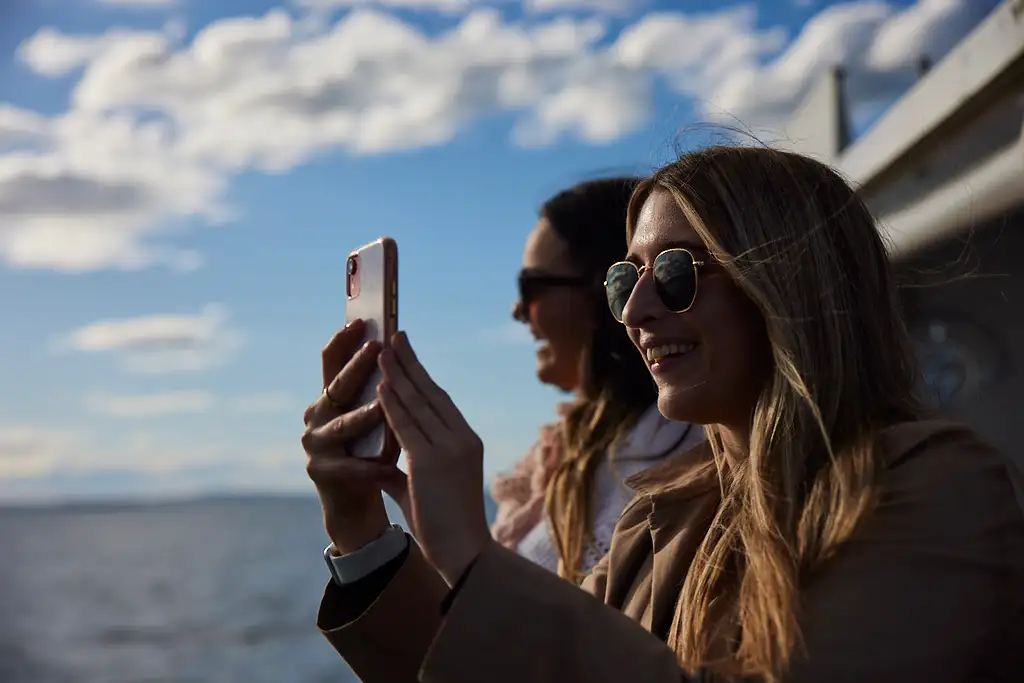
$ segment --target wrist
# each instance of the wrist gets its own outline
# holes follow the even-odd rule
[[[439,572],[450,587],[454,586],[463,576],[468,569],[484,551],[492,540],[488,537],[461,550],[457,553],[453,553],[449,561],[445,563],[444,567],[438,567]]]
[[[348,517],[339,519],[335,522],[329,522],[325,525],[327,533],[337,553],[343,555],[355,552],[378,538],[390,528],[390,522],[385,511],[381,510],[379,514],[374,514],[363,517]]]

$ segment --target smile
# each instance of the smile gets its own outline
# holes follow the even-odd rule
[[[667,344],[649,348],[646,351],[646,358],[649,363],[657,362],[669,356],[679,356],[687,354],[698,346],[693,343],[685,343],[683,344]]]

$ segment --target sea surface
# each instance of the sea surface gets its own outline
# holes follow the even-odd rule
[[[216,499],[154,505],[84,506],[45,508],[0,508],[0,682],[9,683],[344,683],[357,680],[315,629],[315,614],[327,576],[321,553],[326,540],[318,504],[314,498],[256,498]]]

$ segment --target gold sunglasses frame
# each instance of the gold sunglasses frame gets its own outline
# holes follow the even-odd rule
[[[637,281],[634,285],[626,302],[627,304],[645,272],[653,269],[653,265],[662,255],[672,252],[682,252],[687,254],[692,260],[694,272],[694,292],[690,303],[685,309],[673,310],[668,308],[660,294],[658,298],[661,303],[670,313],[677,314],[685,313],[693,307],[699,291],[700,269],[705,266],[705,261],[697,259],[693,252],[688,249],[680,247],[676,247],[663,250],[656,255],[651,266],[646,265],[638,266],[630,261],[620,261],[609,266],[604,283],[607,299],[607,288],[608,282],[607,275],[613,268],[623,265],[629,265],[637,271]],[[612,312],[618,322],[624,322]]]

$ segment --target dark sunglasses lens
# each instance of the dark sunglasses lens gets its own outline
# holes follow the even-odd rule
[[[536,283],[529,278],[521,275],[518,280],[519,299],[524,305],[528,305],[537,297],[538,293]]]
[[[696,294],[697,279],[693,256],[685,251],[679,250],[665,251],[655,259],[653,266],[653,273],[656,289],[662,301],[669,310],[675,312],[686,310],[692,305]]]
[[[629,263],[621,263],[613,265],[608,271],[606,278],[606,294],[610,310],[615,319],[621,323],[623,316],[623,311],[639,279],[637,268]]]

